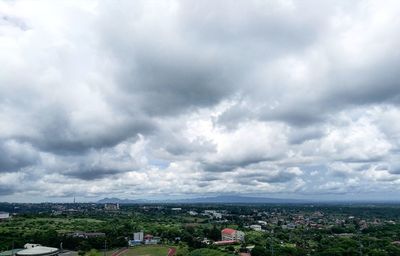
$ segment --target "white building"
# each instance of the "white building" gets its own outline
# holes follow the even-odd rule
[[[8,218],[10,218],[10,214],[7,212],[0,212],[0,220],[10,219]]]
[[[104,209],[108,211],[116,211],[120,209],[119,203],[115,204],[111,203],[107,203],[104,205]]]
[[[195,211],[189,211],[189,213],[188,211],[189,215],[193,216],[197,216],[199,214]]]
[[[143,231],[139,232],[135,232],[133,235],[133,239],[134,241],[138,241],[142,242],[144,239],[144,235]]]
[[[261,225],[250,225],[250,228],[254,230],[255,231],[262,231],[262,229]]]
[[[38,245],[34,244],[26,244],[25,247],[26,249],[18,251],[16,255],[19,256],[55,256],[59,255],[60,251],[58,248],[48,247]],[[33,247],[28,247],[31,246]]]
[[[265,221],[259,221],[257,222],[261,225],[267,225],[267,222]]]

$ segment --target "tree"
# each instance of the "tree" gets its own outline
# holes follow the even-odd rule
[[[265,256],[267,255],[267,251],[264,247],[260,246],[255,246],[251,251],[251,255],[254,256]]]

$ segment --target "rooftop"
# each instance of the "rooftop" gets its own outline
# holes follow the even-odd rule
[[[220,232],[231,235],[235,233],[237,231],[235,230],[230,228],[226,228],[224,229]]]
[[[17,254],[22,256],[35,255],[43,255],[56,253],[59,249],[57,248],[41,246],[37,246],[32,248],[22,250],[17,253]]]

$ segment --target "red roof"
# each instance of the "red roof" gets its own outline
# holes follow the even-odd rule
[[[222,230],[222,233],[232,235],[237,231],[235,230],[230,228],[226,228]]]

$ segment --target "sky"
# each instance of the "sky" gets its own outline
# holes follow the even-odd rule
[[[6,1],[0,3],[0,201],[17,202],[71,202],[74,196],[80,201],[94,201],[104,197],[165,199],[225,195],[236,195],[324,200],[396,200],[400,195],[400,0],[329,1],[290,0],[186,1]]]

